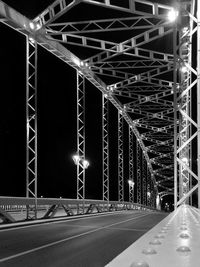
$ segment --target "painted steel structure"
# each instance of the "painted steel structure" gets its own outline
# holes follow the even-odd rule
[[[155,203],[155,199],[158,195],[175,193],[175,207],[183,203],[195,192],[199,197],[200,191],[200,182],[199,178],[200,166],[200,98],[199,94],[200,80],[200,40],[199,6],[198,1],[192,0],[187,2],[177,1],[175,7],[146,1],[132,0],[117,1],[105,0],[57,0],[32,21],[0,1],[0,21],[25,35],[27,39],[27,197],[34,197],[33,215],[36,219],[37,201],[37,103],[37,46],[42,47],[69,65],[77,70],[77,157],[77,199],[85,199],[85,152],[84,113],[85,79],[89,81],[102,92],[103,98],[103,188],[103,200],[109,201],[109,159],[107,117],[107,107],[108,101],[114,105],[118,111],[119,134],[118,155],[118,171],[119,201],[124,202],[123,144],[122,123],[127,122],[137,141],[136,147],[137,155],[137,202]],[[96,12],[100,9],[106,12],[101,12],[101,19],[88,19],[89,13],[81,22],[78,17],[70,23],[67,19],[67,14],[72,11],[79,12],[83,9]],[[87,50],[87,55],[80,58],[76,46],[83,52]],[[169,21],[169,11],[177,16],[174,21]],[[197,170],[192,163],[192,153],[197,161]],[[129,175],[133,176],[132,161],[130,165]],[[151,195],[151,200],[146,196],[150,189]],[[196,54],[197,64],[193,59],[192,54]],[[33,217],[28,208],[27,217]],[[147,167],[147,171],[141,171],[143,166]],[[200,196],[197,202],[200,208]],[[141,186],[142,180],[144,184],[143,191]],[[168,46],[164,45],[168,39]],[[148,184],[146,189],[146,179]]]

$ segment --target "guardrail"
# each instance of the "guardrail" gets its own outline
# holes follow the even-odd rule
[[[106,267],[155,267],[167,267],[172,266],[183,267],[195,267],[200,266],[200,260],[199,256],[200,248],[200,210],[187,205],[183,205],[173,212],[124,251],[109,263]]]
[[[63,210],[65,216],[69,216],[81,214],[86,214],[110,211],[129,210],[155,210],[155,208],[136,203],[111,201],[95,200],[86,199],[84,200],[73,199],[55,198],[41,198],[33,199],[35,198],[17,197],[0,197],[0,217],[3,222],[11,222],[15,221],[11,213],[14,212],[20,211],[25,213],[27,209],[35,209],[35,203],[37,203],[37,211],[43,211],[43,213],[40,213],[40,218],[51,218],[55,216],[60,210]]]

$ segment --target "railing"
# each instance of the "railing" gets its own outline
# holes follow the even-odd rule
[[[25,216],[27,209],[35,209],[35,203],[37,203],[37,208],[38,218],[51,218],[55,216],[71,216],[75,215],[96,213],[113,211],[128,210],[155,210],[155,208],[136,203],[111,201],[95,200],[84,199],[86,200],[71,199],[57,198],[41,198],[33,199],[35,198],[15,197],[0,197],[0,217],[3,222],[11,222],[16,221],[13,214],[19,212],[23,213],[23,216],[17,216],[22,220],[27,218]]]

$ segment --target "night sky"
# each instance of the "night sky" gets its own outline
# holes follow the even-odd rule
[[[76,71],[43,49],[39,47],[38,54],[38,196],[51,197],[76,198],[76,167],[71,157],[76,151]],[[26,152],[26,117],[25,113],[26,81],[26,46],[25,37],[4,25],[0,23],[0,28],[2,37],[0,53],[1,67],[0,144],[0,171],[2,178],[3,184],[0,188],[0,195],[13,196],[25,196],[26,188],[26,166],[25,162]],[[86,198],[93,199],[102,199],[102,145],[101,136],[102,132],[101,109],[101,93],[92,85],[87,80],[86,85],[86,158],[90,161],[90,165],[86,172]],[[110,144],[111,148],[110,157],[110,196],[111,200],[118,200],[117,169],[117,162],[118,158],[117,151],[117,111],[110,103]],[[30,18],[34,17],[46,7],[39,1],[27,1],[4,1],[9,5]],[[124,143],[125,147],[125,161],[128,162],[128,128],[125,124],[124,129],[126,139]],[[126,163],[125,174],[125,200],[128,200],[128,167]],[[45,1],[46,5],[54,1]]]
[[[38,197],[51,197],[76,198],[76,167],[72,159],[72,155],[77,151],[76,140],[76,71],[40,47],[38,49]],[[25,196],[26,188],[26,108],[26,41],[24,36],[0,23],[1,38],[0,51],[1,68],[0,127],[0,171],[2,184],[0,188],[0,195],[9,196]],[[101,93],[92,85],[86,80],[86,158],[90,161],[90,165],[86,172],[86,198],[91,199],[102,199],[102,120]],[[110,200],[118,200],[118,149],[117,144],[118,140],[117,131],[117,110],[109,103],[110,115],[109,121],[110,143]],[[31,19],[35,17],[55,0],[47,0],[43,1],[39,0],[5,0],[6,3],[24,15]],[[128,200],[128,126],[124,123],[124,159],[125,165],[124,172],[125,200]],[[76,13],[77,18],[87,19],[87,12],[92,13],[88,6],[84,13],[80,8],[80,13]],[[71,47],[73,52],[78,52],[81,59],[90,55],[80,54],[84,51],[77,47]],[[160,0],[155,2],[166,4],[174,3],[172,1],[164,1]],[[101,18],[101,14],[94,13],[94,19]],[[75,13],[71,12],[68,19],[72,21]],[[110,10],[103,9],[108,19]]]

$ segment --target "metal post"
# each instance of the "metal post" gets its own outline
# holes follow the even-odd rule
[[[128,180],[129,186],[129,202],[132,203],[134,202],[134,182],[132,180]]]
[[[109,205],[109,126],[108,122],[109,116],[109,100],[108,100],[106,95],[102,94],[102,141],[103,159],[103,200],[108,202]]]
[[[142,201],[143,205],[146,205],[147,203],[147,188],[146,186],[147,182],[146,184],[147,176],[147,165],[143,152],[142,154]]]
[[[198,171],[197,175],[198,179],[198,208],[200,208],[200,4],[198,0],[197,1],[197,118],[198,130],[197,128],[198,133],[197,140],[198,138],[198,143],[197,160],[197,166]]]
[[[125,201],[124,200],[124,180],[123,163],[123,117],[121,112],[119,110],[118,115],[118,200],[121,202]]]
[[[134,160],[133,145],[133,141],[134,135],[133,131],[131,127],[129,127],[129,180],[134,182]],[[132,200],[134,203],[134,190],[133,193],[133,197],[132,195],[133,200]]]
[[[85,79],[83,75],[79,72],[77,70],[77,155],[78,155],[80,159],[85,159]],[[77,168],[77,199],[82,199],[83,201],[83,212],[84,214],[84,210],[85,190],[85,169],[83,163],[82,165],[80,161],[78,161]]]
[[[137,149],[137,203],[140,204],[141,204],[141,149],[138,141],[137,143],[136,147],[137,145],[136,151]]]
[[[26,115],[27,129],[26,152],[26,198],[30,197],[34,198],[35,202],[34,206],[27,205],[27,219],[37,219],[37,44],[33,38],[26,37],[26,42],[26,99]]]

